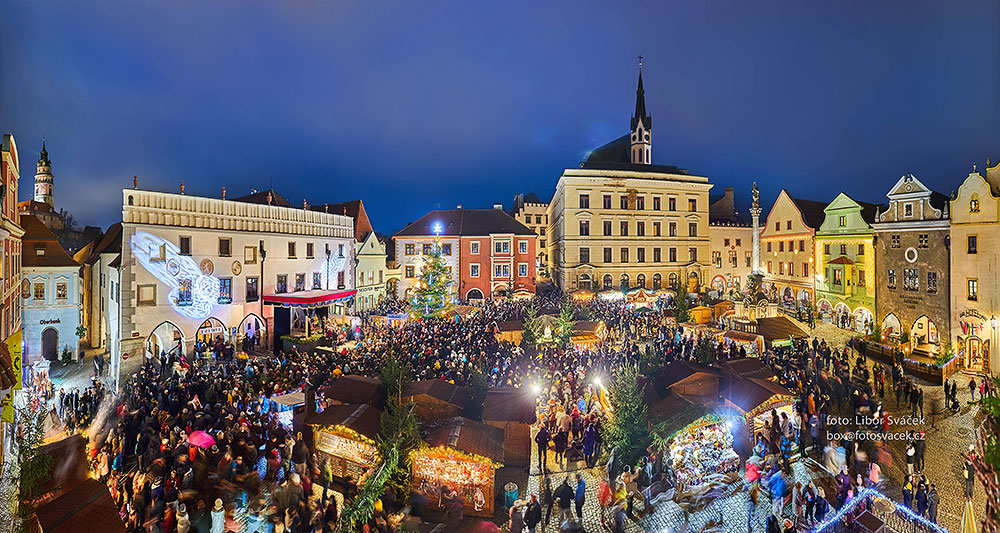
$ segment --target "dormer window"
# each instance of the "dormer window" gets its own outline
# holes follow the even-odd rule
[[[35,255],[38,256],[45,256],[46,250],[44,246],[40,246],[35,248]]]

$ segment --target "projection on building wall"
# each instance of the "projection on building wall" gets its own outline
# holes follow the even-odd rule
[[[155,277],[170,290],[167,297],[170,304],[176,312],[186,317],[201,320],[210,316],[214,307],[218,303],[220,283],[217,277],[203,274],[192,257],[180,254],[179,248],[171,242],[146,232],[138,232],[130,239],[130,247],[133,255],[142,267]]]

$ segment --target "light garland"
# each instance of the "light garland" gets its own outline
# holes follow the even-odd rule
[[[830,527],[836,524],[849,512],[853,510],[858,504],[868,497],[880,497],[892,501],[888,497],[872,488],[866,488],[847,501],[840,509],[826,520],[810,531],[810,533],[820,533],[825,531]],[[918,515],[905,506],[895,505],[895,511],[902,511],[906,517],[919,523],[930,530],[939,533],[948,533],[947,530],[932,522]]]
[[[378,462],[378,453],[374,442],[348,428],[338,425],[336,426],[323,426],[317,438],[317,449],[324,452],[368,467],[372,466]]]
[[[750,420],[767,411],[779,407],[783,407],[788,404],[794,402],[794,398],[790,396],[777,394],[759,406],[747,412],[746,418]]]

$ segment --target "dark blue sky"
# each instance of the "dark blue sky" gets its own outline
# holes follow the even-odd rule
[[[486,206],[530,190],[548,198],[563,167],[575,167],[586,151],[626,132],[634,102],[637,53],[643,53],[647,105],[654,119],[653,160],[708,176],[717,187],[737,186],[745,201],[751,181],[761,181],[762,201],[769,204],[783,185],[805,199],[829,200],[842,190],[861,200],[878,201],[901,174],[910,172],[945,193],[955,190],[975,162],[1000,159],[1000,10],[995,0],[840,2],[767,1],[655,2],[339,2],[311,0],[137,2],[133,0],[62,1],[8,0],[0,17],[0,130],[14,133],[22,152],[22,197],[27,198],[42,135],[46,136],[55,176],[57,206],[72,211],[81,223],[108,225],[120,218],[120,190],[137,174],[142,188],[176,191],[183,178],[189,194],[216,196],[224,185],[232,196],[273,185],[297,204],[363,199],[377,230],[390,233],[435,207]]]

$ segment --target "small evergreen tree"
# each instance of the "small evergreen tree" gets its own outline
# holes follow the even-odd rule
[[[689,313],[690,305],[687,299],[687,295],[686,288],[682,285],[680,281],[676,281],[672,288],[675,292],[674,302],[676,313],[676,323],[680,324],[689,320]]]
[[[572,332],[576,322],[574,318],[574,310],[573,305],[568,299],[564,299],[557,322],[559,329],[559,341],[562,346],[564,346],[569,343]]]
[[[482,421],[485,398],[488,390],[488,382],[486,374],[476,365],[470,373],[467,381],[466,388],[469,393],[470,397],[463,411],[463,416],[473,420]]]
[[[646,452],[650,439],[647,408],[642,388],[638,385],[639,371],[638,366],[632,363],[627,363],[619,368],[615,373],[608,390],[612,412],[607,431],[607,441],[610,449],[614,449],[622,465],[635,465],[640,457]]]
[[[453,299],[451,288],[453,284],[450,273],[442,257],[440,240],[436,237],[429,256],[425,256],[416,285],[413,289],[410,306],[412,312],[425,318],[439,318],[452,307]]]
[[[537,310],[533,301],[528,307],[525,313],[524,324],[524,328],[522,334],[522,345],[534,346],[539,343],[543,335],[542,324],[537,314]]]
[[[695,349],[695,355],[698,361],[705,364],[713,364],[718,361],[718,356],[712,341],[710,337],[706,335],[702,335],[698,340]]]

